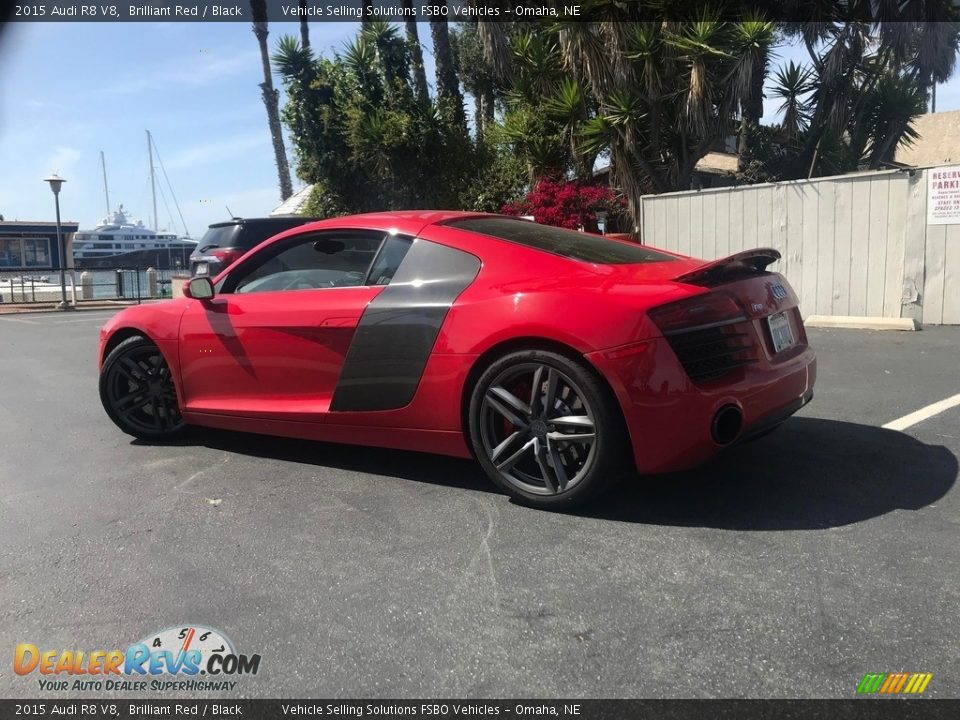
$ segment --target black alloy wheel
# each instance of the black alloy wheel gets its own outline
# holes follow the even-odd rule
[[[111,351],[103,364],[99,386],[101,401],[108,415],[118,427],[126,433],[142,439],[153,440],[168,438],[182,431],[185,425],[179,409],[175,388],[168,364],[157,346],[145,337],[137,336],[124,340]]]

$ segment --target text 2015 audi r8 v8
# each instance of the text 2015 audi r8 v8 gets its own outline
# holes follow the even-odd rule
[[[811,399],[816,371],[794,292],[783,277],[765,269],[780,257],[775,250],[758,248],[709,263],[634,244],[501,216],[455,212],[410,211],[337,218],[308,224],[277,235],[242,256],[215,278],[194,277],[181,299],[128,308],[108,321],[100,336],[100,395],[107,414],[125,432],[143,439],[162,439],[191,425],[474,457],[498,486],[520,500],[541,507],[571,506],[629,473],[655,473],[691,468],[734,442],[771,430]]]

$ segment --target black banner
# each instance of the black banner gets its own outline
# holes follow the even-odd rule
[[[885,700],[867,699],[845,700],[440,700],[125,700],[110,699],[66,700],[38,699],[34,700],[0,700],[0,718],[85,718],[93,720],[164,717],[195,718],[355,718],[433,720],[460,718],[575,718],[585,720],[684,720],[688,719],[787,720],[814,718],[825,720],[881,720],[897,718],[956,719],[960,714],[960,700]]]
[[[408,7],[400,0],[308,0],[303,8],[298,0],[265,0],[269,22],[298,22],[303,19],[313,22],[355,22],[376,18],[399,22],[411,19],[421,22],[434,20],[506,22],[609,21],[665,20],[694,21],[702,19],[704,0],[673,0],[669,3],[628,1],[615,3],[590,0],[416,0]],[[253,22],[249,0],[184,0],[177,2],[158,0],[54,0],[14,1],[8,20],[15,22]],[[959,19],[957,8],[930,3],[918,9],[911,3],[906,7],[863,0],[828,0],[817,3],[811,2],[757,3],[753,0],[728,0],[711,6],[717,8],[721,19],[732,20],[756,17],[759,7],[765,19],[775,21],[846,21],[851,22],[942,21]]]

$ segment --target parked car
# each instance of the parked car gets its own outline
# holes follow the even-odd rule
[[[234,218],[228,221],[212,224],[208,229],[191,254],[189,260],[191,276],[202,275],[214,276],[249,250],[274,235],[297,226],[316,221],[318,219],[298,216],[286,216],[284,217],[249,218]]]
[[[811,399],[817,371],[793,290],[782,276],[766,269],[780,257],[776,250],[758,248],[709,263],[636,244],[500,216],[470,213],[413,211],[342,217],[295,228],[273,238],[214,278],[199,275],[188,282],[186,298],[128,308],[110,318],[100,335],[100,395],[107,414],[124,432],[148,440],[161,440],[195,425],[476,458],[493,482],[522,502],[541,507],[569,507],[586,499],[625,475],[679,470],[698,465],[731,444],[769,432]]]

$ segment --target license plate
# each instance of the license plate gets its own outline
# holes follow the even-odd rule
[[[792,346],[795,342],[791,325],[788,316],[784,311],[770,316],[767,319],[773,343],[774,353],[778,353]]]
[[[208,274],[208,263],[202,262],[197,264],[196,269],[196,275],[204,275]]]

